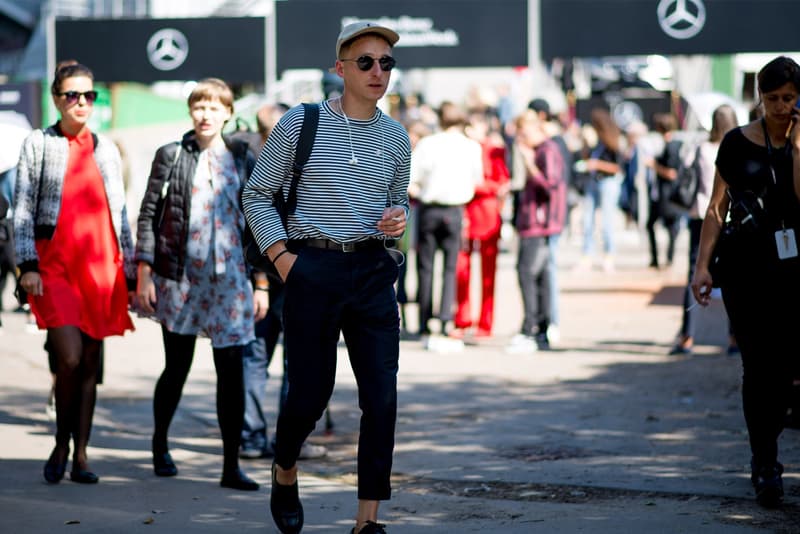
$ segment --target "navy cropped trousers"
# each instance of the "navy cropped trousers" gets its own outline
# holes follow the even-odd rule
[[[275,456],[277,464],[286,470],[295,465],[302,445],[324,413],[334,388],[340,332],[344,337],[357,384],[361,414],[358,450],[358,498],[366,500],[386,500],[390,498],[390,484],[397,406],[397,382],[400,320],[394,285],[398,275],[398,265],[381,245],[351,252],[296,246],[290,242],[289,248],[299,255],[286,280],[283,316],[284,324],[284,348],[287,357],[289,384],[287,400],[277,422]]]

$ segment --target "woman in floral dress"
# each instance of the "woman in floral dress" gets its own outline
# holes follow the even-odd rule
[[[182,141],[162,146],[156,154],[138,219],[136,256],[138,264],[137,302],[142,312],[161,322],[166,364],[154,392],[154,433],[152,439],[153,467],[157,476],[173,476],[178,473],[167,444],[168,429],[178,404],[192,362],[196,339],[200,335],[210,338],[217,375],[217,415],[222,437],[224,459],[221,486],[254,492],[260,486],[239,470],[238,453],[244,410],[242,355],[244,346],[254,339],[253,322],[266,314],[267,292],[253,291],[244,258],[242,239],[245,223],[239,200],[241,190],[255,163],[245,143],[223,138],[222,128],[233,112],[233,94],[222,80],[210,78],[199,82],[187,100],[194,129],[183,136]]]

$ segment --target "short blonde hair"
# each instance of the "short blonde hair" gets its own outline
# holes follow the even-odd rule
[[[541,120],[537,112],[531,109],[527,109],[517,116],[515,120],[515,125],[517,129],[521,129],[525,126],[532,125],[537,125],[541,123]]]
[[[198,101],[207,100],[217,100],[228,108],[229,112],[233,113],[234,109],[233,102],[234,99],[232,90],[223,80],[216,78],[206,78],[199,81],[190,94],[187,100],[189,107]]]

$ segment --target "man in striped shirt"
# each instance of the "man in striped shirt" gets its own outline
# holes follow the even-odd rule
[[[377,101],[384,95],[395,63],[391,50],[399,37],[392,29],[362,20],[344,27],[337,39],[335,73],[345,81],[342,97],[320,103],[319,123],[314,145],[297,188],[297,206],[285,229],[272,202],[272,195],[281,188],[286,196],[303,116],[302,105],[289,110],[273,129],[242,196],[246,216],[262,253],[267,254],[285,282],[284,343],[288,364],[289,394],[277,423],[271,499],[271,513],[281,532],[300,532],[304,517],[298,494],[296,461],[302,444],[324,412],[334,386],[338,338],[343,333],[358,385],[362,415],[358,454],[358,513],[354,533],[370,534],[386,532],[377,521],[378,501],[389,499],[397,398],[396,385],[399,351],[399,316],[394,289],[398,267],[387,247],[405,231],[408,206],[410,143],[404,127],[377,109]]]

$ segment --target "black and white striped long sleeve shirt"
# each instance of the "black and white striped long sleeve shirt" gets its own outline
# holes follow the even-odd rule
[[[410,168],[410,141],[403,126],[379,110],[368,120],[346,119],[325,101],[320,104],[319,124],[313,148],[298,185],[296,213],[289,216],[286,232],[272,203],[272,195],[282,187],[285,199],[291,183],[291,171],[303,118],[303,106],[297,106],[288,111],[273,128],[242,194],[244,212],[261,251],[282,239],[326,238],[339,242],[352,242],[374,237],[385,237],[376,227],[386,206],[403,206],[408,214],[408,188]]]

